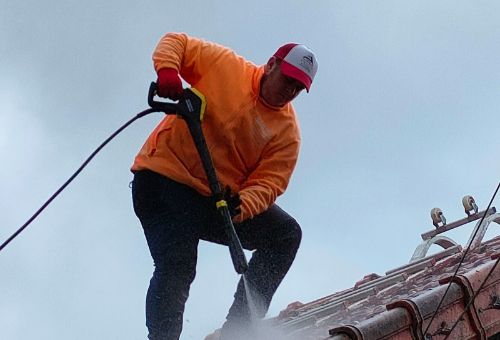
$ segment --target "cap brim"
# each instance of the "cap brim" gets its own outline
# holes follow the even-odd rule
[[[295,79],[302,83],[308,92],[309,92],[310,87],[312,82],[308,75],[304,72],[296,67],[290,64],[284,60],[282,60],[280,65],[281,71],[284,75]]]

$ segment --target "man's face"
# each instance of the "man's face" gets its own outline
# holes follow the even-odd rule
[[[271,58],[265,68],[265,78],[262,83],[261,92],[261,96],[265,102],[269,105],[277,107],[282,107],[292,100],[305,88],[303,84],[295,79],[282,74],[279,64],[281,61],[274,58]]]

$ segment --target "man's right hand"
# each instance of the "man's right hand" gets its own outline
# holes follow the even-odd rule
[[[178,71],[172,68],[163,68],[158,71],[158,75],[157,84],[158,88],[157,92],[160,97],[168,98],[174,100],[178,100],[182,97],[183,93],[182,81],[179,75]]]

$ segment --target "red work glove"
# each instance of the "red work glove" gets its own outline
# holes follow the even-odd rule
[[[183,93],[182,81],[180,79],[178,71],[172,68],[163,68],[158,71],[158,77],[157,81],[158,89],[158,95],[161,97],[168,98],[174,100],[178,100],[182,97]]]

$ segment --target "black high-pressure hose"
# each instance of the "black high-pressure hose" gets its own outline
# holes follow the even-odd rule
[[[201,123],[206,104],[205,97],[194,88],[184,90],[184,98],[180,100],[178,104],[155,101],[154,97],[157,93],[157,88],[156,83],[152,82],[148,94],[148,103],[151,108],[145,110],[139,113],[127,122],[117,130],[109,137],[90,155],[70,178],[37,210],[31,218],[25,223],[0,246],[0,252],[30,224],[79,174],[103,147],[107,145],[111,140],[136,120],[144,116],[153,112],[162,112],[166,114],[171,114],[175,113],[179,115],[186,121],[204,168],[212,194],[217,199],[216,206],[222,217],[223,222],[229,241],[229,248],[231,257],[235,271],[239,274],[243,274],[248,268],[248,264],[239,239],[237,235],[228,209],[227,202],[224,200],[216,173],[201,127]]]
[[[26,228],[30,225],[45,208],[69,185],[80,173],[97,154],[104,147],[114,138],[126,128],[139,118],[154,112],[166,112],[163,110],[168,109],[172,112],[175,112],[175,104],[166,103],[161,107],[150,104],[154,103],[153,98],[156,92],[156,88],[152,85],[149,90],[148,101],[151,107],[137,114],[118,129],[111,135],[100,145],[95,149],[92,153],[73,174],[27,221],[5,241],[0,246],[0,252],[13,240]]]

